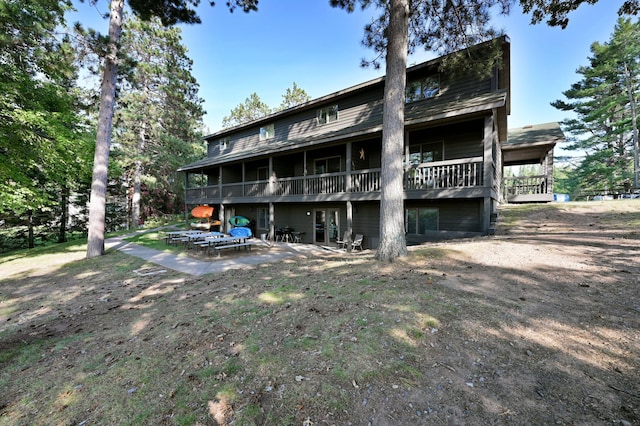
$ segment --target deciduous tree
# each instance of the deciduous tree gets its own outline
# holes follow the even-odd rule
[[[60,195],[67,193],[79,181],[86,146],[80,119],[76,111],[77,91],[73,84],[76,74],[74,55],[67,38],[60,37],[55,30],[64,25],[64,12],[70,8],[70,3],[50,0],[8,0],[0,3],[0,139],[0,212],[5,217],[27,215],[30,227],[38,222],[32,219],[47,216],[47,220],[54,218],[60,223],[60,240],[65,238],[65,220],[66,200]],[[34,239],[30,238],[29,246],[33,246]]]

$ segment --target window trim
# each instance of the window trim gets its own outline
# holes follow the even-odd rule
[[[428,210],[435,211],[435,229],[428,229],[428,231],[440,231],[440,209],[437,207],[406,207],[405,210],[405,231],[407,235],[426,235],[426,233],[420,233],[420,210]],[[416,221],[414,225],[416,233],[409,233],[409,211],[411,210],[415,211],[415,219]]]
[[[316,113],[316,124],[321,125],[328,124],[339,120],[339,108],[337,104],[318,109]],[[331,117],[336,117],[332,119]]]
[[[229,139],[228,137],[224,137],[224,138],[219,139],[219,151],[221,152],[227,150],[229,147]]]
[[[269,140],[275,138],[275,124],[271,123],[264,126],[260,127],[259,134],[259,140],[262,141]]]
[[[435,98],[440,92],[440,74],[435,74],[407,82],[405,93],[405,103],[410,103]],[[410,96],[410,90],[415,84],[419,84],[419,87],[415,87]],[[436,84],[427,84],[427,82],[434,83]],[[419,89],[419,93],[417,93],[417,89]],[[435,89],[432,87],[435,86]]]
[[[437,141],[428,142],[414,143],[409,145],[408,150],[408,161],[411,166],[415,166],[421,164],[426,164],[430,162],[423,162],[424,153],[423,148],[426,145],[433,145],[440,144],[440,150],[443,158],[437,159],[433,159],[431,162],[443,161],[445,160],[445,147],[444,140],[435,140]],[[416,163],[412,161],[412,155],[416,153],[411,154],[411,148],[416,146],[420,146],[420,161]]]
[[[265,181],[269,179],[269,167],[267,166],[259,166],[261,167],[256,167],[256,176],[258,181]],[[261,179],[260,176],[260,172],[263,171],[265,172],[265,179]]]
[[[331,156],[318,158],[313,160],[314,175],[321,174],[335,173],[339,173],[343,171],[342,168],[342,157],[339,155],[335,155]],[[317,169],[317,165],[316,167],[317,162],[321,161],[325,161],[325,166],[329,166],[328,165],[327,161],[333,159],[338,159],[339,166],[339,170],[336,172],[332,172],[326,171],[323,173],[316,173]],[[326,167],[327,169],[328,171],[328,167]]]
[[[257,207],[256,212],[256,227],[257,229],[261,229],[268,230],[269,228],[269,209],[266,207]],[[264,211],[264,222],[260,224],[260,220],[261,216],[260,211]]]

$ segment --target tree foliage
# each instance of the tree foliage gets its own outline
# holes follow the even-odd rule
[[[613,191],[636,178],[637,185],[637,117],[636,107],[640,94],[640,22],[634,23],[629,19],[620,18],[609,42],[602,44],[596,42],[591,45],[591,54],[588,66],[581,67],[576,71],[583,78],[563,93],[568,101],[558,100],[551,104],[561,110],[574,112],[577,118],[563,121],[564,129],[572,135],[571,143],[566,149],[586,152],[586,157],[573,172],[580,180],[582,189],[588,189],[594,191]]]
[[[292,87],[287,89],[284,95],[282,95],[282,101],[279,107],[279,110],[285,110],[307,102],[311,99],[305,90],[298,87],[294,81]]]
[[[225,116],[222,121],[222,127],[227,128],[236,126],[245,123],[259,119],[268,115],[272,112],[271,108],[261,100],[257,93],[253,92],[250,96],[246,98],[244,102],[232,109],[229,116]]]
[[[242,103],[231,110],[230,115],[223,118],[222,125],[223,128],[229,128],[262,118],[270,114],[297,106],[310,100],[310,96],[294,82],[291,88],[287,88],[286,92],[282,97],[282,101],[279,107],[272,108],[262,101],[258,94],[254,92]]]
[[[109,32],[104,53],[104,59],[100,99],[100,108],[98,118],[98,128],[93,166],[93,172],[90,201],[87,252],[87,258],[92,258],[104,254],[104,238],[106,215],[106,200],[109,158],[113,117],[119,61],[119,47],[123,20],[124,0],[111,0],[109,19]],[[129,0],[129,5],[135,14],[145,21],[156,15],[161,21],[163,25],[173,25],[179,23],[199,23],[200,19],[194,9],[199,4],[199,0]],[[240,7],[246,12],[257,9],[258,0],[228,0],[227,6],[231,12]]]
[[[157,17],[147,21],[133,19],[126,22],[122,45],[136,65],[135,71],[124,78],[117,103],[114,126],[116,131],[114,140],[123,154],[119,156],[119,161],[127,186],[133,189],[131,222],[134,228],[145,217],[179,212],[183,192],[182,180],[178,179],[176,170],[180,165],[201,158],[205,151],[198,129],[202,128],[202,101],[198,96],[198,85],[191,73],[192,60],[187,57],[186,47],[181,44],[181,31],[174,27],[163,27]],[[143,188],[145,197],[141,199]]]
[[[74,63],[75,56],[67,37],[58,37],[56,29],[64,24],[64,12],[71,6],[66,2],[35,0],[9,1],[0,2],[0,123],[0,212],[5,217],[27,220],[30,227],[39,223],[60,224],[60,239],[64,240],[66,201],[65,196],[81,182],[89,150],[82,121],[78,111],[78,91],[74,85],[76,70]],[[33,246],[32,238],[29,245]]]
[[[530,13],[532,17],[532,23],[535,24],[542,22],[546,17],[546,23],[550,26],[559,26],[564,29],[569,24],[569,13],[575,10],[583,4],[595,4],[600,0],[520,0],[524,13]],[[619,15],[636,15],[640,10],[640,0],[625,0],[620,2]]]
[[[451,73],[470,71],[479,73],[488,72],[499,60],[499,51],[497,43],[490,49],[470,49],[475,45],[497,37],[501,33],[490,26],[490,19],[494,13],[508,14],[515,0],[476,0],[462,1],[436,0],[425,1],[417,0],[330,0],[331,5],[352,12],[358,4],[362,8],[374,7],[382,12],[378,18],[365,27],[364,44],[377,54],[372,60],[363,61],[364,66],[370,63],[377,67],[381,59],[385,58],[387,70],[386,75],[387,83],[396,82],[393,90],[385,91],[385,109],[393,105],[392,95],[397,91],[404,92],[406,82],[395,73],[406,74],[406,60],[404,67],[390,64],[398,53],[393,49],[401,49],[403,54],[412,52],[420,46],[429,51],[448,55],[447,60],[442,62],[441,70]],[[403,230],[395,225],[403,214],[401,203],[394,203],[396,208],[385,207],[385,199],[393,199],[391,192],[399,189],[387,189],[383,184],[381,208],[381,238],[376,257],[380,260],[392,261],[406,253]],[[519,0],[526,14],[531,12],[533,24],[539,22],[545,17],[549,17],[548,24],[565,27],[568,22],[567,14],[583,3],[594,3],[598,0]],[[397,125],[397,116],[383,119],[383,151],[389,145],[398,146],[403,142],[395,139],[404,137],[394,129]],[[402,174],[402,155],[382,164],[382,175]],[[397,32],[407,32],[408,36],[406,46],[391,47],[390,41],[398,36]],[[620,12],[638,12],[638,0],[626,0],[620,8]],[[402,18],[402,25],[392,25],[395,8],[406,9],[406,16]]]

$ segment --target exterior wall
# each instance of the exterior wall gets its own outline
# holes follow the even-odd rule
[[[208,157],[249,150],[259,145],[274,145],[279,142],[321,137],[347,128],[360,127],[382,123],[382,109],[383,85],[381,84],[329,100],[325,103],[316,105],[312,108],[280,117],[276,116],[270,121],[268,117],[259,121],[254,125],[226,134],[222,132],[210,137]],[[445,76],[441,76],[440,92],[437,97],[438,101],[451,101],[468,98],[491,91],[491,78],[479,81],[471,77],[462,77],[452,81]],[[338,104],[339,110],[339,117],[337,121],[325,124],[317,124],[316,115],[318,109]],[[259,127],[274,123],[275,138],[264,141],[259,140]],[[224,137],[229,139],[228,148],[220,153],[218,141]],[[410,75],[408,79],[415,79],[425,75],[434,74],[433,70],[425,70],[416,75]],[[419,102],[429,103],[429,99]]]
[[[187,204],[209,203],[235,209],[235,214],[257,220],[257,207],[273,208],[276,228],[287,226],[304,233],[303,242],[314,242],[314,210],[319,209],[339,209],[340,238],[350,224],[353,234],[364,234],[364,247],[376,248],[379,240],[379,217],[382,115],[384,79],[377,79],[235,128],[225,130],[209,136],[208,158],[184,167],[182,171],[206,177],[201,187],[187,187]],[[500,140],[508,110],[508,75],[497,73],[481,81],[472,76],[451,78],[439,74],[440,92],[433,98],[406,104],[406,155],[412,145],[443,141],[443,159],[411,165],[406,158],[405,197],[406,207],[437,207],[439,211],[439,230],[432,235],[488,233],[490,217],[499,198]],[[408,82],[436,74],[438,62],[434,61],[408,69]],[[316,175],[316,160],[340,156],[340,169]],[[316,117],[319,109],[338,105],[338,120],[320,125]],[[259,138],[260,127],[274,124],[274,138],[262,142]],[[227,148],[220,152],[220,139],[228,140]],[[257,235],[268,230],[255,229]],[[188,177],[187,182],[202,182]]]

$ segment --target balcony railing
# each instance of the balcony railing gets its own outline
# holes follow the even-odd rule
[[[548,194],[548,179],[546,175],[531,175],[533,176],[511,177],[506,177],[503,179],[506,196],[519,195],[529,195]]]
[[[273,183],[266,181],[254,181],[210,186],[187,189],[187,200],[200,200],[216,198],[265,197],[279,197],[347,193],[362,193],[379,192],[381,188],[381,169],[368,169],[354,171],[349,174],[345,172],[276,179]],[[479,157],[468,159],[428,163],[422,164],[405,172],[404,182],[406,190],[428,190],[433,189],[475,187],[483,185],[483,160]]]
[[[453,188],[482,186],[483,182],[483,162],[481,156],[462,160],[443,161],[421,164],[405,173],[405,189],[409,190]]]

